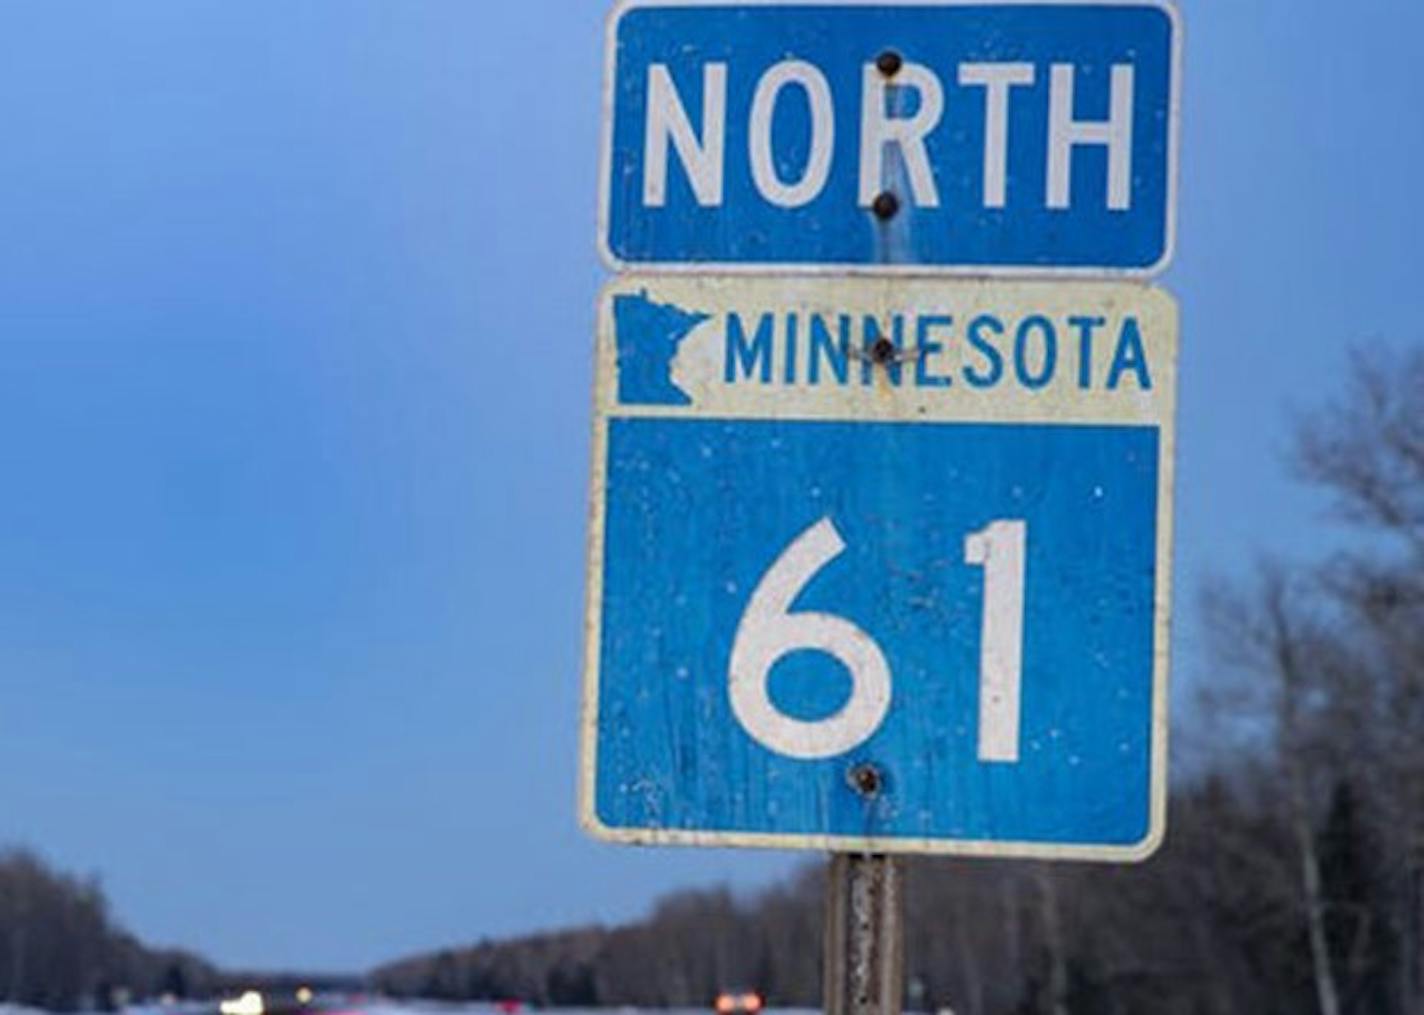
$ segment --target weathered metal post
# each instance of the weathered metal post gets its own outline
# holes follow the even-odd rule
[[[826,890],[824,978],[824,1005],[827,1015],[900,1015],[903,989],[903,926],[902,863],[899,858],[881,854],[836,854],[830,857]]]
[[[903,993],[904,903],[902,892],[902,861],[891,855],[836,853],[830,857],[826,889],[824,948],[823,1004],[827,1015],[901,1015]],[[873,201],[870,210],[880,226],[876,260],[888,264],[904,262],[909,223],[900,215],[901,201],[893,189],[886,188]],[[866,799],[873,799],[881,790],[881,777],[875,766],[861,765],[850,773],[851,786]],[[888,49],[876,58],[876,68],[887,82],[892,82],[904,66],[901,55]],[[901,350],[883,336],[867,353],[877,366],[887,367],[897,359]],[[904,177],[898,149],[891,160],[890,175]],[[899,108],[903,98],[894,94],[893,103]]]

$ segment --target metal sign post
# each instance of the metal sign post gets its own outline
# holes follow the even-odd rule
[[[899,858],[884,854],[838,854],[830,858],[826,888],[823,997],[826,1015],[900,1015],[903,990],[904,921],[903,864]]]

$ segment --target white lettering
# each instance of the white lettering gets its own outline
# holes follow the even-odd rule
[[[1027,526],[1024,520],[996,520],[983,530],[967,536],[965,543],[965,562],[985,568],[981,629],[980,708],[978,756],[982,762],[1013,763],[1019,762],[1020,738]]]
[[[759,81],[752,104],[749,128],[749,153],[752,172],[757,188],[768,201],[780,207],[795,208],[810,203],[822,192],[830,172],[834,147],[835,119],[829,83],[819,69],[805,61],[783,61],[770,68]],[[811,141],[807,163],[799,181],[791,184],[783,182],[777,171],[772,149],[772,129],[776,103],[783,88],[791,84],[799,85],[805,93],[810,111]]]
[[[1047,206],[1056,209],[1067,209],[1070,202],[1072,149],[1078,145],[1100,145],[1108,147],[1107,207],[1112,210],[1128,210],[1131,206],[1131,175],[1132,159],[1134,68],[1129,64],[1114,64],[1111,70],[1109,119],[1105,121],[1080,121],[1074,119],[1074,67],[1070,64],[1053,64],[1051,70],[1047,191]]]
[[[770,751],[804,760],[829,758],[846,752],[867,741],[882,724],[891,704],[891,674],[883,652],[867,633],[845,618],[818,612],[790,612],[793,601],[818,572],[845,551],[845,545],[833,522],[825,517],[805,531],[783,551],[755,588],[734,636],[729,671],[729,695],[733,713],[747,733]],[[841,663],[853,681],[850,697],[835,715],[807,722],[784,713],[771,699],[768,683],[777,660],[798,650],[823,652]]]
[[[887,108],[887,96],[890,86],[874,63],[867,63],[863,71],[862,112],[860,155],[859,204],[868,208],[883,190],[885,148],[892,144],[898,147],[907,169],[914,201],[921,207],[939,207],[939,198],[924,141],[927,134],[937,126],[944,110],[944,94],[939,78],[925,66],[906,62],[896,74],[893,86],[896,90],[912,89],[919,94],[919,107],[910,117],[892,116]]]
[[[703,206],[719,206],[723,199],[727,64],[709,63],[703,67],[702,138],[696,136],[666,64],[649,65],[644,159],[643,204],[648,207],[663,207],[666,201],[669,138],[684,167],[697,202]]]
[[[1031,85],[1035,79],[1034,65],[1023,63],[968,63],[959,66],[959,83],[964,86],[983,86],[985,90],[985,127],[983,173],[983,207],[988,208],[1004,208],[1006,201],[1009,99],[1011,87]]]

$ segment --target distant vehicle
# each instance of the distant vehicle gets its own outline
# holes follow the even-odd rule
[[[266,1009],[263,996],[258,990],[246,990],[239,997],[222,1000],[219,1005],[220,1015],[265,1015]]]
[[[724,990],[717,997],[714,1003],[714,1010],[720,1015],[758,1015],[764,1007],[764,1000],[758,992],[751,990]]]

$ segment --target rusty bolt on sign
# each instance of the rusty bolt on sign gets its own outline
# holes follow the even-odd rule
[[[848,773],[848,781],[858,794],[867,798],[873,798],[879,794],[883,786],[883,777],[877,766],[869,763],[861,763],[852,767]]]
[[[876,66],[880,73],[887,78],[895,76],[903,65],[903,60],[900,54],[892,50],[887,50],[879,54],[876,60]]]
[[[897,359],[897,350],[895,344],[889,339],[883,336],[878,338],[870,347],[870,358],[875,364],[885,365],[889,364]]]
[[[871,208],[877,218],[886,221],[895,216],[900,206],[899,200],[894,193],[886,191],[877,195],[874,199]]]

